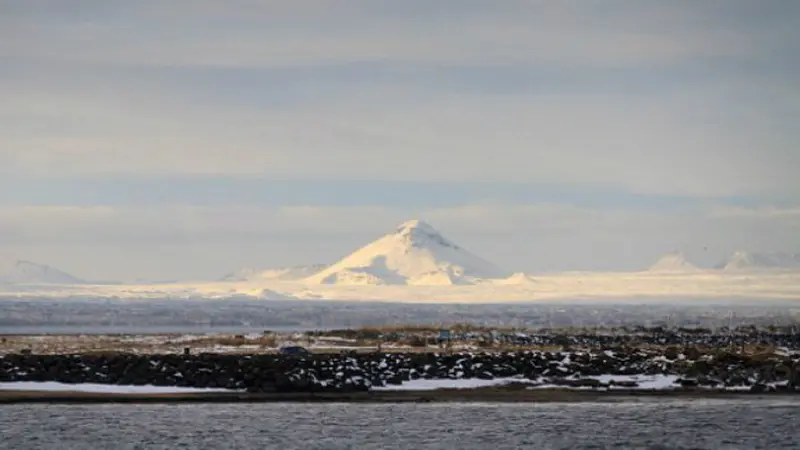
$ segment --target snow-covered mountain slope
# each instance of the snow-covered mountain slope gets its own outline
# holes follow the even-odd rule
[[[220,281],[248,281],[271,280],[283,280],[288,281],[306,278],[321,271],[327,267],[325,264],[314,264],[316,265],[294,266],[270,269],[261,269],[245,268],[236,271],[223,277]]]
[[[502,278],[510,275],[501,269],[446,239],[427,223],[417,220],[412,220],[399,225],[395,232],[386,235],[358,250],[322,271],[306,279],[309,283],[320,284],[361,285],[443,285],[472,284],[481,279]]]
[[[699,271],[700,269],[687,261],[683,253],[679,252],[672,252],[663,256],[654,264],[648,269],[649,272],[668,273],[693,272]]]
[[[779,252],[773,253],[736,251],[725,260],[715,267],[725,271],[733,272],[771,270],[792,269],[800,269],[800,254]]]
[[[536,283],[535,278],[530,275],[526,274],[522,272],[517,272],[506,278],[492,281],[494,284],[501,285],[531,285]]]
[[[11,263],[4,264],[0,264],[0,283],[7,284],[85,284],[85,281],[67,273],[49,266],[28,261],[18,260]]]

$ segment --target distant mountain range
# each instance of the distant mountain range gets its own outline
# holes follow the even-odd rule
[[[86,280],[51,266],[30,261],[24,260],[16,260],[4,263],[0,262],[0,285],[117,285],[124,284],[118,281],[98,280]]]
[[[310,284],[345,285],[466,285],[470,284],[531,285],[537,283],[534,276],[519,272],[513,274],[470,252],[446,238],[430,225],[420,220],[412,220],[401,224],[395,230],[364,246],[330,266],[318,265],[266,270],[245,269],[226,276],[225,281],[284,280],[304,281]],[[713,268],[704,268],[690,262],[682,252],[671,252],[664,255],[646,270],[650,273],[677,274],[688,274],[714,270],[728,272],[762,271],[800,268],[800,256],[794,254],[772,253],[752,253],[738,251]]]
[[[730,272],[756,270],[787,269],[796,269],[800,268],[800,254],[796,253],[784,253],[780,252],[766,253],[736,251],[714,268]]]
[[[710,270],[728,272],[753,272],[800,269],[800,254],[777,252],[756,252],[736,251],[717,264],[710,268],[702,268],[689,262],[682,252],[672,252],[663,256],[647,270],[650,272],[671,273],[683,273]]]
[[[312,285],[437,285],[441,286],[485,284],[506,285],[535,285],[536,277],[520,272],[512,273],[474,254],[446,238],[430,225],[420,220],[411,220],[401,224],[393,231],[362,247],[331,265],[319,264],[268,269],[240,269],[221,278],[222,282],[252,282],[275,281],[300,282]],[[646,272],[656,274],[687,274],[705,272],[741,273],[790,270],[800,270],[800,254],[737,251],[713,267],[703,268],[689,262],[683,252],[670,252],[658,259]],[[13,285],[62,284],[66,285],[89,284],[121,284],[113,282],[87,281],[50,266],[29,261],[19,260],[6,264],[0,264],[0,284]]]
[[[86,281],[58,269],[45,265],[23,260],[17,260],[7,264],[0,265],[0,283],[7,284],[86,284]]]
[[[338,285],[442,285],[475,284],[497,279],[507,280],[507,284],[528,283],[528,277],[521,274],[507,279],[510,273],[475,255],[444,237],[430,225],[420,220],[412,220],[400,224],[395,230],[360,248],[331,265],[299,266],[267,270],[243,269],[224,276],[222,281],[242,281],[287,280],[302,281],[311,284]]]

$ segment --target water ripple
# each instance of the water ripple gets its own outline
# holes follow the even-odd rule
[[[799,401],[684,401],[607,404],[429,404],[367,405],[345,404],[73,405],[15,405],[0,408],[0,447],[19,450],[37,449],[228,449],[421,449],[604,449],[777,449],[800,448]]]

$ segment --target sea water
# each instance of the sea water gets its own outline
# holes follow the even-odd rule
[[[593,449],[616,448],[687,449],[763,449],[800,448],[800,400],[652,400],[618,403],[474,404],[177,404],[153,405],[24,405],[0,406],[0,448],[17,449],[250,449],[493,449]]]

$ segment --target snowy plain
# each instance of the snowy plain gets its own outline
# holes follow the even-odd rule
[[[84,297],[141,299],[166,298],[178,299],[183,298],[237,298],[271,300],[315,300],[376,301],[422,303],[480,303],[583,299],[639,300],[665,298],[725,299],[734,298],[800,300],[800,272],[763,273],[758,274],[678,273],[661,274],[644,272],[640,273],[570,273],[534,275],[525,284],[497,284],[488,282],[483,284],[434,286],[313,284],[301,281],[280,281],[206,282],[151,285],[0,285],[0,296],[57,298]]]

